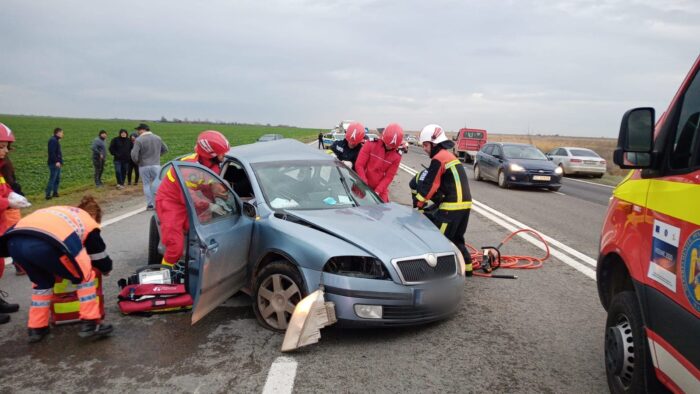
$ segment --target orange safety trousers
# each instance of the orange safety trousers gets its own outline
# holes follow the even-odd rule
[[[82,282],[76,286],[80,305],[79,311],[81,320],[97,320],[101,319],[101,315],[94,272],[90,271],[89,275]],[[28,324],[28,328],[40,328],[49,326],[51,302],[53,297],[53,289],[38,289],[33,285],[34,288],[32,293]]]

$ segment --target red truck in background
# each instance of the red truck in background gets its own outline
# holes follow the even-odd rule
[[[476,155],[476,154],[487,141],[487,131],[482,129],[461,128],[453,139],[455,142],[455,146],[453,149],[453,153],[461,160],[468,163],[472,163]]]

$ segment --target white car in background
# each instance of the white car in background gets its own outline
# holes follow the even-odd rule
[[[563,174],[568,175],[574,174],[591,175],[600,178],[605,174],[607,166],[606,160],[602,159],[597,153],[587,148],[571,147],[560,147],[554,149],[547,153],[547,157],[556,165],[562,168]]]

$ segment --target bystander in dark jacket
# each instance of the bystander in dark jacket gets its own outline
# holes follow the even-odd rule
[[[139,178],[139,174],[138,165],[130,157],[130,164],[128,169],[127,178],[128,185],[132,185],[132,172],[134,176],[134,185],[138,184]],[[131,142],[131,148],[132,150],[135,141],[138,137],[138,133],[132,132],[129,137]]]
[[[124,187],[124,182],[128,172],[131,161],[131,157],[130,155],[133,144],[128,135],[128,133],[125,129],[121,129],[118,137],[113,138],[110,143],[109,150],[110,154],[114,157],[115,174],[117,182],[117,188],[120,189]]]
[[[107,135],[106,131],[101,130],[96,138],[93,140],[91,148],[92,152],[92,158],[94,169],[94,177],[95,185],[98,187],[104,186],[101,179],[104,169],[104,165],[106,157],[106,147],[105,142]]]
[[[54,197],[58,197],[58,191],[60,183],[60,178],[63,161],[60,140],[64,135],[64,131],[60,128],[55,128],[52,136],[48,142],[48,156],[49,178],[45,192],[46,201]]]

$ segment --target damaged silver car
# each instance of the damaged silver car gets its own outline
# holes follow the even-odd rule
[[[285,139],[235,147],[228,152],[220,176],[195,163],[172,161],[164,166],[163,171],[173,166],[187,203],[190,226],[185,245],[187,287],[194,299],[193,323],[240,290],[251,295],[256,318],[265,328],[278,331],[286,330],[296,306],[301,299],[323,286],[326,299],[334,304],[335,314],[340,324],[358,326],[396,326],[420,324],[449,317],[459,305],[464,288],[464,262],[458,250],[422,215],[408,207],[393,203],[384,203],[356,174],[334,158],[296,140]],[[149,263],[158,264],[164,249],[160,242],[159,221],[155,214],[150,222]],[[186,187],[191,179],[226,190],[227,197],[214,199],[200,188],[196,189]],[[199,211],[197,201],[208,200],[225,209]]]

